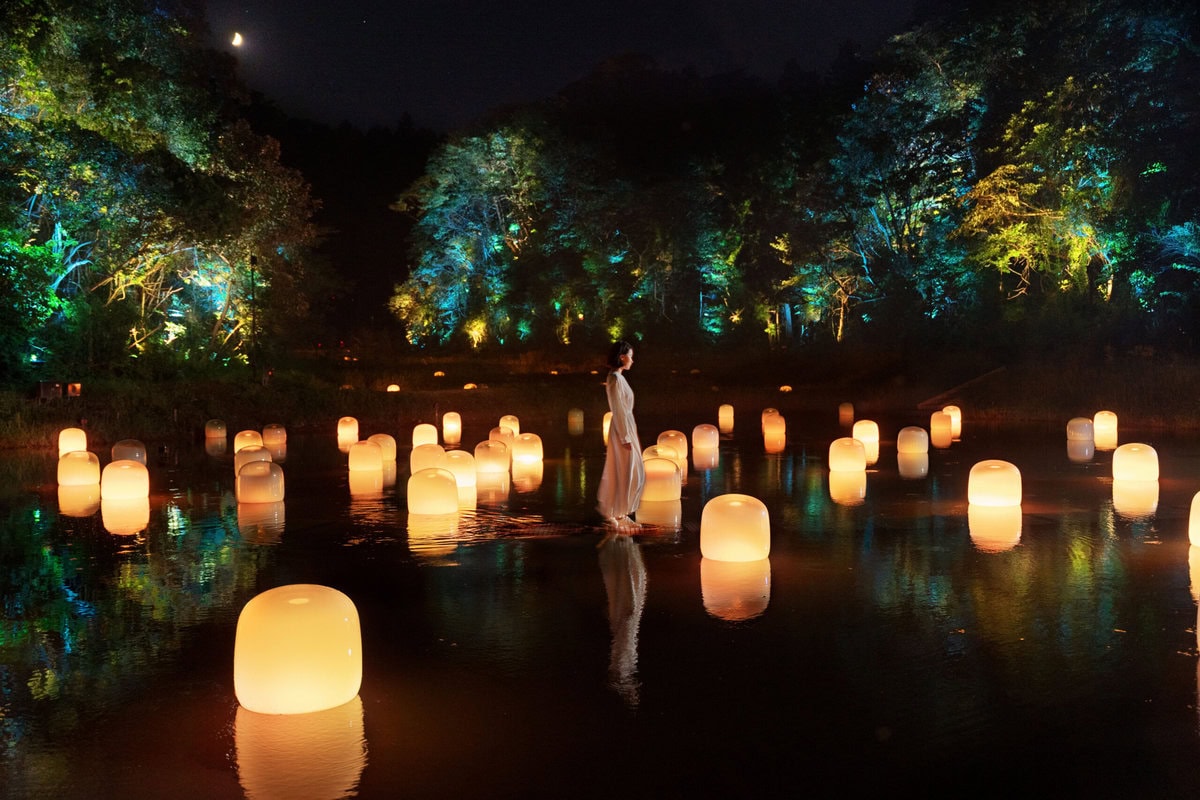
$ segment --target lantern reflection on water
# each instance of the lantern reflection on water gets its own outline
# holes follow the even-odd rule
[[[635,519],[639,524],[677,530],[682,526],[682,503],[681,499],[671,500],[648,500],[643,497],[635,513]]]
[[[645,483],[642,499],[652,501],[672,501],[681,499],[681,480],[680,471],[675,460],[663,457],[652,457],[644,459]]]
[[[58,497],[59,513],[68,517],[89,517],[95,514],[100,508],[101,501],[99,484],[98,480],[94,484],[71,485],[58,485]],[[148,499],[147,501],[147,516],[148,514]]]
[[[701,558],[700,577],[702,600],[706,612],[715,617],[732,622],[739,622],[755,618],[763,614],[769,604],[771,591],[770,558],[737,562],[722,561],[709,558]]]
[[[227,431],[226,424],[223,420],[217,419],[209,419],[205,425],[205,439],[219,438],[223,439],[227,438]]]
[[[839,505],[846,506],[854,506],[861,505],[865,501],[867,482],[867,475],[865,470],[829,470],[828,475],[830,499]]]
[[[148,496],[136,497],[110,498],[102,497],[100,505],[102,525],[112,535],[134,535],[148,528],[150,511]]]
[[[1003,552],[1011,549],[1019,543],[1022,526],[1022,510],[1020,505],[993,506],[970,504],[968,508],[968,523],[969,535],[976,548],[984,552]]]
[[[451,411],[443,414],[442,419],[442,440],[445,446],[456,446],[461,443],[462,433],[462,422],[461,415],[457,412]]]
[[[244,430],[238,432],[235,436],[233,442],[233,446],[235,454],[244,448],[252,446],[263,446],[263,441],[261,433],[256,430]]]

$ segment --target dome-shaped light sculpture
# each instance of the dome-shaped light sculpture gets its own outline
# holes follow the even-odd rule
[[[447,453],[441,445],[430,443],[426,443],[413,448],[410,454],[410,474],[414,474],[424,469],[439,468],[445,468]]]
[[[223,420],[217,419],[209,419],[205,425],[205,439],[211,439],[218,438],[223,439],[227,438],[227,429],[226,424]]]
[[[523,464],[538,463],[543,462],[543,446],[541,438],[536,433],[528,432],[517,434],[512,444],[511,456],[514,464],[523,463]]]
[[[956,405],[947,405],[941,411],[950,417],[950,432],[952,440],[957,440],[961,438],[962,424],[962,413],[960,408]]]
[[[1092,442],[1094,439],[1093,428],[1093,420],[1085,417],[1076,417],[1069,420],[1066,427],[1067,441],[1081,441]]]
[[[401,387],[398,384],[392,383],[386,386],[385,393],[398,393],[401,391]]]
[[[464,487],[469,487],[473,488],[476,484],[476,465],[473,453],[462,450],[446,451],[441,468],[447,469],[455,476],[456,482],[460,489]]]
[[[1129,443],[1117,447],[1113,453],[1112,460],[1112,476],[1114,480],[1143,481],[1157,481],[1159,477],[1159,464],[1157,454],[1154,448],[1149,445],[1141,443]]]
[[[244,430],[238,432],[235,436],[233,442],[233,448],[235,454],[244,448],[253,446],[262,447],[264,443],[261,433],[257,430]]]
[[[57,469],[57,482],[59,486],[98,486],[101,480],[101,468],[98,455],[86,450],[78,450],[65,453],[59,458]]]
[[[734,430],[734,425],[735,413],[733,404],[721,404],[718,408],[718,429],[721,434],[731,434]]]
[[[720,434],[718,428],[708,423],[703,423],[695,426],[692,432],[692,450],[711,449],[715,450],[720,446]]]
[[[852,429],[852,437],[863,443],[867,466],[874,465],[878,461],[880,436],[878,424],[874,420],[862,419],[854,423]]]
[[[394,437],[389,434],[383,433],[378,433],[368,436],[367,441],[376,443],[380,448],[382,462],[395,462],[397,455],[397,444]]]
[[[271,423],[264,426],[261,433],[263,446],[271,448],[286,444],[287,440],[287,431],[284,425],[277,423]]]
[[[840,437],[832,442],[829,449],[829,470],[834,471],[863,472],[866,468],[866,455],[865,448],[862,442],[856,438],[850,437]]]
[[[756,498],[742,494],[732,493],[712,497],[702,509],[700,543],[702,557],[721,561],[752,561],[768,558],[770,550],[770,528],[768,511],[764,503]]]
[[[147,498],[149,493],[149,475],[146,465],[132,460],[111,461],[102,471],[100,483],[102,500],[118,500]]]
[[[264,714],[301,714],[331,709],[353,700],[359,692],[362,676],[362,646],[358,612],[353,602],[343,593],[330,587],[311,584],[294,584],[277,587],[255,596],[243,607],[237,622],[234,652],[234,689],[239,703],[248,710]]]
[[[507,445],[503,440],[488,439],[477,444],[474,450],[474,457],[477,475],[507,473],[509,469],[509,454]]]
[[[838,408],[838,422],[840,427],[851,428],[855,420],[855,414],[853,404],[849,402],[842,402]]]
[[[275,503],[285,500],[285,481],[282,467],[269,460],[267,461],[255,461],[245,464],[237,473],[235,483],[236,500],[240,504]]]
[[[457,483],[454,474],[448,470],[440,468],[426,468],[418,471],[411,475],[407,483],[407,498],[409,514],[432,515],[454,514],[459,510],[459,496]]]
[[[350,416],[342,416],[338,421],[336,430],[338,446],[343,452],[348,451],[351,445],[359,440],[359,424],[357,418]]]
[[[445,446],[457,446],[461,443],[462,435],[462,419],[460,414],[454,411],[444,412],[442,419],[442,440]]]
[[[239,474],[244,466],[249,463],[257,461],[273,461],[273,457],[270,450],[263,446],[250,446],[242,449],[235,454],[234,459],[234,473],[235,477]]]
[[[137,461],[143,464],[148,464],[146,447],[144,443],[136,439],[123,439],[118,441],[112,446],[111,453],[111,457],[113,461],[122,460],[130,460]]]
[[[939,449],[944,449],[950,447],[953,441],[951,416],[941,411],[931,413],[930,428],[930,440],[933,447]]]
[[[1116,413],[1108,410],[1096,411],[1093,417],[1093,435],[1097,449],[1104,451],[1113,450],[1118,446],[1118,418]]]
[[[379,445],[375,442],[364,440],[353,443],[348,450],[348,470],[353,471],[366,471],[381,472],[383,466],[382,451]]]
[[[423,444],[438,444],[438,432],[436,426],[429,423],[420,423],[414,426],[412,433],[412,447],[415,448]]]
[[[762,424],[762,428],[765,452],[772,454],[782,452],[786,447],[786,419],[777,412],[764,418]]]
[[[925,429],[915,426],[906,426],[899,431],[897,439],[897,453],[902,454],[927,454],[929,449],[929,437]]]
[[[681,499],[681,473],[675,460],[662,457],[652,457],[644,460],[645,482],[642,499],[650,501],[672,501]]]
[[[686,462],[689,451],[688,436],[681,431],[677,430],[668,430],[659,434],[656,441],[658,445],[665,445],[673,448],[676,452],[679,460]]]
[[[70,427],[60,430],[58,437],[58,445],[59,459],[67,452],[87,450],[87,437],[85,432],[80,428]]]
[[[1010,462],[996,459],[990,459],[976,463],[970,470],[968,482],[968,503],[972,505],[998,507],[1011,506],[1019,506],[1022,501],[1022,481],[1019,469]]]
[[[514,437],[518,436],[521,432],[519,419],[516,415],[510,414],[500,416],[497,427],[508,428]]]

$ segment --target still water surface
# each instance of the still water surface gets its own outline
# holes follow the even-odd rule
[[[599,431],[543,430],[544,469],[482,499],[449,534],[410,529],[404,494],[409,447],[401,447],[396,486],[374,495],[352,495],[344,458],[332,437],[292,437],[286,449],[286,505],[258,518],[234,499],[232,459],[189,441],[153,458],[149,528],[133,536],[110,533],[100,512],[64,516],[56,490],[54,453],[0,455],[5,487],[0,508],[0,795],[13,798],[191,797],[757,797],[766,792],[842,797],[874,792],[936,796],[1194,796],[1200,786],[1195,578],[1189,576],[1188,508],[1200,484],[1200,443],[1148,434],[1162,462],[1157,501],[1114,495],[1110,451],[1074,462],[1059,431],[966,431],[950,449],[931,451],[926,476],[900,477],[891,425],[858,505],[833,501],[825,453],[836,430],[796,431],[782,453],[766,454],[758,431],[741,421],[712,468],[688,470],[677,528],[644,528],[632,537],[606,537],[591,507],[604,456]],[[240,711],[233,691],[232,658],[237,614],[254,594],[287,583],[319,583],[340,589],[357,604],[363,628],[364,676],[358,703],[279,729]],[[726,584],[698,551],[700,513],[706,500],[729,491],[754,495],[769,506],[773,542],[766,572]],[[1017,464],[1024,482],[1020,538],[986,537],[968,525],[966,490],[970,466],[991,457]],[[642,420],[643,437],[673,426]]]

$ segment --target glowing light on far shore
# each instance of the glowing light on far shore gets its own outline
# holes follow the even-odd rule
[[[232,46],[237,47],[242,47],[244,40],[240,32],[234,32],[231,42]]]

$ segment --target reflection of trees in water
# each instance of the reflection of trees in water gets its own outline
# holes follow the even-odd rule
[[[599,560],[608,599],[608,613],[612,639],[608,672],[609,683],[632,708],[638,706],[640,684],[637,678],[637,636],[645,600],[646,586],[646,571],[639,546],[630,535],[610,534],[600,544]]]

